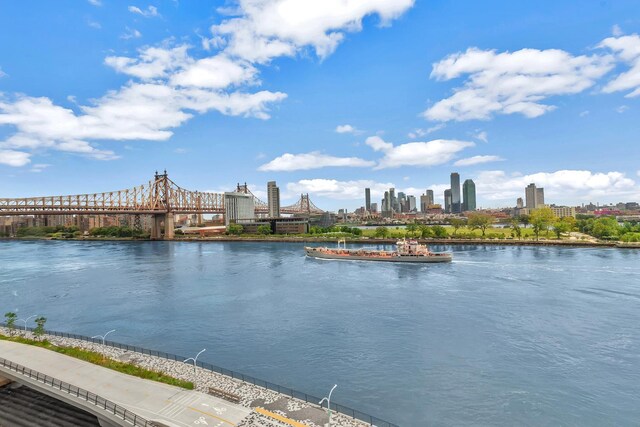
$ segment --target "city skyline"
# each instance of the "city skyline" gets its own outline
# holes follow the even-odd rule
[[[407,0],[362,2],[361,8],[330,11],[309,8],[308,16],[287,8],[284,1],[267,2],[261,10],[241,1],[232,13],[225,2],[190,5],[167,0],[138,3],[104,1],[80,2],[71,10],[47,2],[32,10],[19,3],[4,5],[0,25],[3,42],[0,48],[0,198],[111,191],[147,180],[151,170],[167,168],[185,187],[218,192],[232,191],[237,181],[246,181],[258,197],[267,201],[266,182],[278,181],[283,206],[308,192],[319,207],[331,210],[360,207],[365,187],[371,189],[371,200],[378,204],[388,188],[419,198],[427,188],[434,190],[435,203],[442,203],[452,169],[476,183],[478,207],[512,207],[529,182],[543,188],[546,204],[614,203],[640,200],[640,150],[633,129],[638,117],[638,55],[640,26],[628,18],[636,6],[632,1],[583,6],[579,17],[570,6],[545,1],[535,5],[491,4],[437,5]],[[262,25],[278,5],[285,5],[278,30]],[[234,22],[249,28],[254,46],[248,51]],[[303,29],[292,22],[323,18],[321,26]],[[500,17],[489,12],[500,7]],[[517,80],[524,84],[507,90]]]

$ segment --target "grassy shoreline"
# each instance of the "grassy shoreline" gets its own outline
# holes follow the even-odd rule
[[[132,364],[118,361],[108,358],[99,353],[74,347],[67,347],[55,345],[46,340],[39,341],[21,336],[8,336],[0,333],[0,340],[35,346],[59,353],[122,373],[145,379],[163,383],[191,390],[195,388],[192,382],[177,379],[162,373],[142,368]]]

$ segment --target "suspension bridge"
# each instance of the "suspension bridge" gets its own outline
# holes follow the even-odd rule
[[[139,215],[149,215],[153,217],[151,238],[161,238],[163,224],[165,231],[164,238],[173,239],[174,215],[189,214],[225,214],[225,201],[224,193],[203,192],[184,189],[173,182],[165,171],[161,174],[156,172],[153,179],[146,184],[123,190],[89,194],[19,198],[0,198],[0,216],[17,215],[106,215],[118,214]],[[281,213],[290,215],[311,214],[320,214],[325,212],[313,204],[308,194],[302,194],[295,204],[279,208]],[[268,204],[253,195],[246,184],[238,184],[235,192],[249,194],[253,196],[255,215],[268,215]]]

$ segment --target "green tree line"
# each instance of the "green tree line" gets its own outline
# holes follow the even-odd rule
[[[620,224],[615,217],[607,216],[609,217],[580,217],[576,222],[577,229],[582,232],[603,240],[619,240],[625,242],[640,242],[640,223],[625,222]]]

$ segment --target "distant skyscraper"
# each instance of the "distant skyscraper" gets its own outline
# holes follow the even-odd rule
[[[464,181],[462,189],[463,197],[463,202],[462,211],[476,211],[476,191],[475,184],[472,179],[468,179]]]
[[[536,207],[541,207],[545,204],[544,199],[544,189],[542,188],[536,188],[536,193],[535,197],[536,201]]]
[[[454,172],[455,173],[451,173],[450,179],[451,187],[451,213],[461,213],[461,203],[460,182],[460,178],[459,174]]]
[[[397,207],[398,203],[397,204],[397,199],[395,193],[395,188],[390,188],[389,191],[389,200],[390,202],[389,209],[387,210],[391,211],[395,210],[396,211],[400,211]]]
[[[432,205],[435,203],[434,200],[434,194],[433,190],[427,189],[426,192],[428,206],[427,207]]]
[[[536,200],[536,187],[534,183],[530,183],[525,189],[525,197],[526,205],[525,205],[527,209],[535,209],[537,205]]]
[[[365,208],[367,212],[370,212],[371,210],[371,205],[370,188],[365,188]]]
[[[445,213],[451,213],[452,205],[452,193],[451,189],[446,189],[444,192],[444,201],[445,207],[444,209]]]
[[[415,196],[411,195],[408,195],[406,199],[406,203],[408,212],[415,212],[416,210],[416,200]]]
[[[275,218],[280,216],[280,198],[279,189],[276,185],[276,181],[271,181],[267,183],[267,192],[269,217]]]
[[[377,213],[378,208],[378,204],[376,203],[371,203],[371,207],[370,205],[371,211],[373,213]]]
[[[421,196],[420,197],[420,211],[424,213],[426,213],[429,206],[430,206],[428,197],[427,195],[423,195]]]
[[[382,199],[381,208],[382,212],[387,212],[391,210],[391,201],[389,191],[385,191],[383,201]]]
[[[394,207],[394,210],[396,210],[396,212],[404,212],[404,208],[406,201],[406,196],[404,192],[398,192],[397,201],[397,206]]]
[[[516,207],[518,209],[522,209],[524,207],[524,203],[522,198],[517,198]]]

